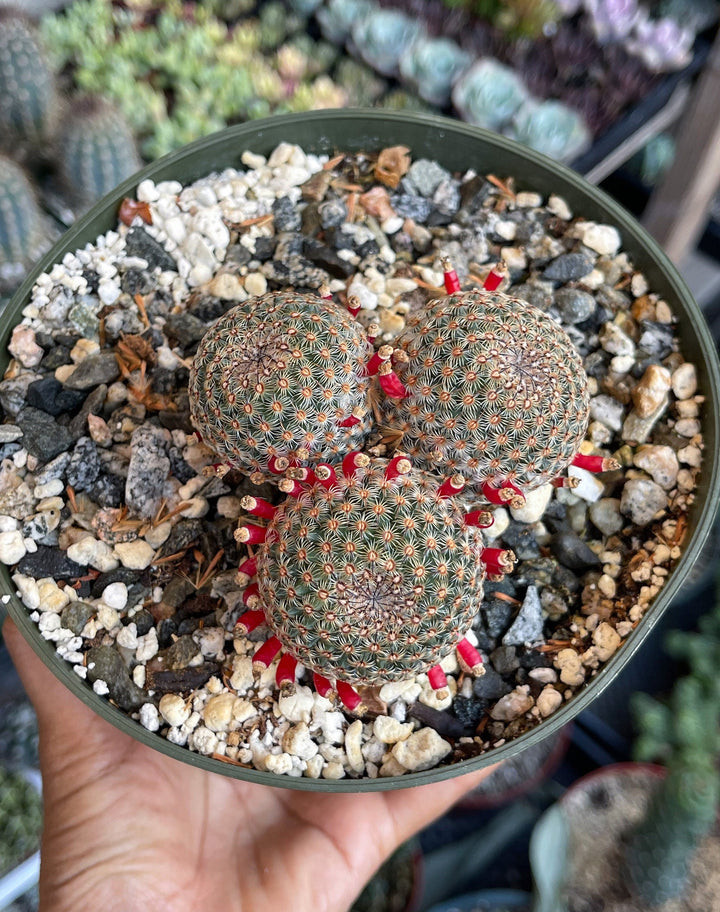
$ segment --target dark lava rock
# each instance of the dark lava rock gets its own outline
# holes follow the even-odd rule
[[[169,315],[164,328],[169,340],[175,340],[184,349],[194,346],[207,332],[207,325],[195,315],[188,313],[179,313]]]
[[[229,246],[227,250],[224,265],[238,268],[246,265],[253,259],[253,254],[244,244],[236,243]],[[255,244],[255,249],[257,252],[257,243],[261,238],[257,238]],[[260,258],[259,254],[256,253],[257,258]]]
[[[456,695],[453,700],[452,712],[461,724],[463,728],[463,735],[473,734],[477,726],[486,713],[488,704],[487,701]]]
[[[332,248],[318,240],[306,237],[303,250],[306,257],[311,261],[326,271],[335,278],[347,278],[355,272],[355,267],[341,256]]]
[[[560,563],[571,570],[582,571],[600,568],[602,563],[598,557],[581,538],[569,530],[563,530],[554,534],[550,543],[550,550]]]
[[[462,722],[448,711],[441,711],[428,706],[418,701],[409,707],[408,715],[435,730],[443,737],[453,739],[461,737],[466,734],[466,729]]]
[[[79,635],[82,631],[87,623],[95,613],[95,608],[91,605],[83,601],[78,600],[70,603],[63,610],[61,616],[61,626],[66,629],[71,630],[75,635]]]
[[[534,535],[532,526],[516,522],[511,522],[507,528],[502,534],[502,540],[509,548],[513,550],[518,560],[527,560],[537,558],[540,554],[540,548]]]
[[[19,563],[17,567],[18,572],[36,579],[51,577],[57,580],[65,580],[74,579],[85,574],[85,565],[81,565],[67,557],[66,552],[58,548],[39,545],[35,552],[26,554]]]
[[[188,313],[204,323],[208,323],[217,319],[233,306],[235,302],[225,300],[209,294],[196,294],[188,303]],[[153,372],[153,379],[157,371],[157,367]]]
[[[64,384],[70,390],[88,390],[101,384],[109,384],[115,381],[120,375],[119,367],[114,352],[110,351],[101,351],[95,354],[90,355],[80,362]]]
[[[512,674],[520,665],[515,646],[505,645],[499,647],[493,651],[489,657],[493,667],[497,673],[504,676]]]
[[[107,586],[116,582],[123,582],[128,588],[137,583],[140,577],[140,571],[118,566],[116,569],[102,573],[93,582],[91,592],[93,597],[99,598]]]
[[[80,410],[72,419],[68,427],[69,430],[75,440],[85,435],[88,425],[88,417],[91,413],[97,415],[101,415],[103,407],[107,394],[107,385],[101,383],[86,397]]]
[[[216,662],[206,662],[201,665],[175,670],[166,670],[162,668],[162,663],[156,656],[147,667],[146,686],[151,690],[159,694],[170,693],[190,693],[205,684],[212,676],[220,673],[221,665]]]
[[[130,228],[126,236],[126,257],[142,257],[147,261],[149,270],[158,268],[162,271],[177,271],[177,264],[172,256],[166,251],[164,247],[151,236],[140,226]]]
[[[483,606],[483,610],[485,621],[485,627],[489,636],[495,639],[501,636],[508,628],[512,620],[515,610],[514,605],[504,600],[491,597],[486,597]]]
[[[547,280],[562,283],[577,281],[592,271],[594,264],[590,258],[580,253],[567,253],[559,256],[550,262],[543,272],[543,278]]]
[[[469,213],[470,215],[483,209],[483,204],[492,192],[494,187],[481,175],[476,176],[462,183],[460,187],[461,203],[461,207]]]
[[[22,443],[29,453],[35,456],[43,462],[47,462],[67,450],[72,445],[73,439],[69,430],[61,425],[50,415],[39,409],[31,407],[26,407],[17,415],[16,422],[23,432]]]
[[[86,490],[99,476],[101,469],[101,463],[95,442],[90,437],[81,437],[77,442],[71,456],[66,474],[67,482],[77,491]]]
[[[500,674],[491,666],[486,663],[484,666],[485,670],[485,674],[475,678],[473,681],[473,693],[475,697],[486,700],[496,700],[510,692],[514,688],[506,683]]]
[[[299,230],[301,226],[301,216],[292,200],[288,197],[280,197],[273,202],[272,209],[272,213],[274,217],[274,223],[276,232],[291,232]]]
[[[74,412],[81,406],[87,396],[83,391],[66,389],[63,385],[52,376],[48,376],[30,384],[27,390],[26,401],[28,405],[46,412],[53,416]]]
[[[87,487],[86,492],[92,501],[102,507],[119,507],[123,504],[125,488],[125,479],[119,476],[112,474],[101,474],[92,484]]]
[[[72,363],[72,359],[70,355],[70,347],[57,344],[46,354],[42,361],[42,369],[53,373],[57,367]]]
[[[160,654],[165,670],[178,670],[186,668],[195,657],[200,653],[200,649],[191,636],[180,636],[175,642]]]
[[[263,237],[261,236],[254,239],[254,255],[250,257],[263,262],[273,258],[277,247],[278,241],[277,237]]]
[[[156,276],[144,269],[133,268],[129,268],[124,271],[120,278],[120,286],[123,291],[131,295],[139,294],[144,295],[148,294],[156,288],[158,283]]]
[[[160,556],[164,556],[174,554],[185,549],[191,544],[195,542],[205,534],[205,527],[201,520],[197,519],[185,519],[178,522],[173,528],[168,538],[162,547]]]
[[[131,678],[128,669],[116,648],[112,646],[97,646],[90,649],[87,654],[87,679],[92,683],[101,679],[107,684],[110,698],[122,709],[126,711],[138,710],[148,699],[147,693],[137,686]]]
[[[147,609],[138,610],[131,619],[136,625],[137,633],[138,636],[145,636],[154,625],[154,620],[152,615]]]
[[[590,318],[596,309],[596,301],[592,294],[575,288],[561,288],[555,295],[555,304],[564,322],[572,324],[582,323]]]
[[[177,635],[177,624],[173,618],[167,618],[160,621],[157,627],[158,643],[160,649],[165,649],[173,642],[173,638]]]

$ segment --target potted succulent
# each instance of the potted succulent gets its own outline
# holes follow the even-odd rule
[[[717,360],[706,326],[674,269],[649,237],[610,199],[541,155],[475,127],[429,116],[362,111],[334,111],[276,118],[213,135],[143,170],[97,205],[32,272],[6,312],[3,331],[14,360],[3,382],[4,404],[20,423],[5,430],[8,456],[32,441],[33,452],[13,463],[33,485],[9,482],[5,507],[35,511],[7,521],[0,543],[14,577],[2,570],[11,615],[63,683],[121,729],[179,759],[243,779],[304,789],[370,790],[417,784],[469,771],[512,755],[560,729],[618,673],[677,591],[712,523],[710,502],[716,498]],[[402,420],[407,451],[431,475],[436,455],[414,410],[425,394],[410,368],[430,325],[448,320],[447,307],[482,300],[492,320],[512,325],[501,281],[526,300],[533,344],[562,365],[560,388],[573,390],[582,373],[573,347],[607,340],[593,362],[602,377],[610,357],[626,372],[626,404],[637,400],[656,422],[674,400],[683,402],[666,431],[701,428],[706,453],[701,486],[689,497],[698,469],[687,467],[673,501],[648,474],[665,443],[637,453],[638,441],[615,445],[629,472],[608,482],[620,497],[600,497],[606,487],[582,467],[610,468],[612,429],[598,420],[594,440],[582,441],[583,385],[561,436],[568,452],[540,454],[534,465],[545,484],[531,497],[533,514],[519,512],[525,495],[506,484],[501,492],[478,478],[474,498],[495,498],[497,542],[483,540],[484,509],[456,499],[464,483],[454,475],[428,483],[387,440],[367,437],[378,415],[384,428]],[[401,673],[386,691],[356,672],[371,665],[372,642],[343,641],[329,677],[358,680],[361,692],[332,695],[321,665],[314,683],[292,660],[312,663],[325,634],[316,612],[310,625],[290,615],[288,575],[298,571],[308,592],[315,581],[304,541],[316,516],[329,509],[328,490],[344,484],[343,515],[359,515],[351,481],[360,472],[364,501],[383,514],[386,494],[413,485],[413,499],[432,498],[433,518],[475,543],[484,573],[499,577],[516,548],[522,572],[506,583],[489,579],[482,623],[462,640],[468,617],[450,614],[451,637],[437,648],[432,622],[424,620],[431,641],[406,701]],[[226,420],[241,426],[237,405],[210,375],[224,357],[214,319],[253,312],[255,298],[273,301],[272,325],[265,360],[252,357],[251,336],[227,324],[244,378],[261,396],[266,371],[286,370],[290,336],[312,343],[315,361],[327,358],[319,329],[331,314],[330,333],[342,324],[342,358],[328,366],[328,380],[347,371],[351,381],[328,395],[342,419],[319,463],[281,465],[255,434],[227,446]],[[639,557],[621,581],[627,616],[603,623],[597,611],[613,610],[621,567],[598,560],[623,517],[620,508],[674,541],[651,546],[661,569],[643,589],[641,576],[651,565],[635,531],[616,544],[625,553],[638,547]],[[220,171],[246,195],[233,212],[203,179]],[[622,415],[652,430],[635,408],[607,398],[594,405],[611,425]],[[635,359],[627,330],[662,351],[668,366]],[[292,418],[312,442],[307,416],[323,410],[298,379],[296,389],[308,402]],[[367,471],[355,448],[339,460],[337,448],[364,435],[376,463]],[[278,610],[277,638],[263,632],[258,610],[272,601]],[[397,602],[399,582],[390,577],[382,599],[370,600],[380,613]],[[277,555],[264,542],[276,514],[282,518]],[[383,390],[372,414],[356,396],[371,387]],[[596,554],[573,528],[591,517]],[[298,656],[285,624],[316,645]],[[339,600],[365,612],[355,581]],[[409,330],[395,357],[383,338],[397,338],[399,321]],[[491,213],[491,237],[464,228]],[[71,391],[53,419],[45,396]],[[638,302],[628,317],[615,278]],[[550,480],[579,454],[570,482]],[[259,428],[272,432],[278,412],[272,402]],[[559,555],[576,568],[552,583]],[[205,443],[187,441],[191,412]],[[42,341],[59,361],[47,378]],[[649,387],[674,376],[679,393]],[[558,311],[556,322],[542,312],[543,294]],[[432,545],[408,540],[408,559]],[[557,501],[543,529],[539,521],[551,497]],[[444,251],[457,257],[457,270],[438,261]],[[509,259],[507,276],[493,257],[503,250]],[[448,664],[438,670],[423,664],[429,654]],[[603,503],[591,512],[576,490]],[[673,517],[671,526],[653,526],[656,513]],[[278,467],[286,471],[281,485],[266,482]],[[341,541],[347,554],[357,545],[349,532]],[[277,512],[281,494],[300,498]],[[483,652],[488,672],[473,683]],[[699,447],[691,442],[684,458],[700,459]],[[199,216],[203,227],[188,233],[188,221]],[[126,252],[118,274],[114,246]],[[457,641],[465,667],[449,654]],[[522,382],[543,384],[548,370]],[[405,528],[418,527],[418,516],[407,514]],[[695,381],[706,398],[700,414]],[[290,284],[310,291],[279,292]]]
[[[638,729],[634,752],[637,762],[604,767],[579,781],[538,823],[531,841],[531,859],[539,896],[537,910],[575,909],[594,901],[603,901],[603,909],[656,909],[672,901],[672,909],[712,909],[720,897],[712,859],[718,848],[718,756],[720,749],[718,686],[716,672],[720,643],[720,611],[717,607],[701,618],[696,631],[674,631],[666,638],[669,655],[686,662],[690,673],[677,679],[666,702],[638,691],[633,700]],[[663,766],[651,766],[648,761],[659,761]]]

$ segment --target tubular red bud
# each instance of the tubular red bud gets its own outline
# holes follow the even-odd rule
[[[288,469],[288,477],[304,485],[310,486],[316,483],[317,479],[312,469],[298,466]]]
[[[295,676],[297,665],[297,660],[285,652],[281,658],[276,671],[276,685],[280,687],[285,684],[290,684],[295,683]]]
[[[500,260],[491,270],[485,280],[483,285],[483,289],[489,291],[493,291],[497,289],[507,274],[507,267],[503,260]]]
[[[253,609],[260,603],[259,592],[259,587],[256,581],[246,587],[242,595],[242,599],[245,605],[249,608]]]
[[[244,510],[253,515],[268,519],[272,519],[277,511],[277,507],[271,504],[263,498],[256,497],[249,495],[244,495],[241,500],[241,505]]]
[[[354,295],[350,295],[347,300],[347,308],[353,317],[356,317],[361,308],[361,303],[359,298]]]
[[[456,648],[457,650],[459,662],[464,671],[475,676],[484,674],[483,660],[476,648],[470,643],[468,639],[464,638],[458,644]]]
[[[358,452],[350,452],[344,458],[342,464],[342,471],[345,478],[349,479],[353,477],[357,469],[366,467],[369,464],[370,460],[366,454]]]
[[[238,619],[235,626],[240,629],[240,632],[245,634],[249,633],[265,622],[265,616],[263,610],[251,610],[244,613]]]
[[[362,699],[356,690],[350,685],[344,682],[336,681],[336,689],[339,697],[344,706],[351,712],[359,710],[362,703]]]
[[[557,488],[565,488],[572,489],[577,488],[581,480],[575,476],[562,476],[552,479],[551,484]]]
[[[380,331],[380,327],[379,323],[371,323],[367,328],[367,333],[368,341],[372,344],[375,340],[377,336]]]
[[[480,554],[480,558],[485,565],[487,574],[495,576],[507,574],[513,570],[516,559],[513,551],[507,549],[491,548],[483,548]]]
[[[365,409],[357,405],[352,411],[350,416],[339,423],[338,427],[351,427],[356,425],[361,422],[365,414]]]
[[[578,454],[571,461],[572,465],[586,470],[593,473],[599,473],[607,471],[616,470],[621,467],[619,462],[612,458],[597,456]]]
[[[443,256],[441,259],[441,264],[444,271],[444,284],[447,295],[461,291],[461,285],[456,272],[453,268],[449,257]]]
[[[290,465],[290,462],[288,458],[283,456],[273,456],[268,459],[268,470],[275,474],[282,474],[287,470]]]
[[[331,682],[325,677],[314,671],[313,676],[313,683],[318,694],[323,697],[327,697],[332,690]]]
[[[337,485],[337,478],[336,473],[333,467],[324,463],[317,466],[315,471],[315,475],[319,484],[329,490],[331,488]]]
[[[327,300],[332,300],[332,294],[329,285],[322,283],[318,289],[318,293],[322,299]]]
[[[279,490],[280,490],[287,495],[293,497],[298,497],[304,490],[303,486],[296,480],[288,478],[284,478],[279,481],[278,486]]]
[[[447,687],[447,678],[443,669],[437,664],[428,671],[428,679],[432,689],[438,691]]]
[[[386,479],[391,480],[400,476],[407,475],[412,469],[412,465],[407,456],[399,455],[393,458],[386,467],[384,475]]]
[[[392,346],[388,345],[383,345],[375,352],[366,365],[366,374],[369,376],[373,376],[377,374],[382,364],[390,360],[393,352]]]
[[[281,645],[280,641],[277,637],[273,636],[260,646],[253,656],[253,669],[260,670],[269,667],[281,649]]]
[[[237,542],[243,544],[260,544],[266,540],[267,532],[267,528],[263,526],[257,526],[253,524],[246,524],[235,530],[234,537]]]
[[[389,362],[383,363],[378,371],[379,381],[381,387],[387,396],[399,399],[406,398],[409,394],[407,389],[392,368]]]
[[[454,496],[460,493],[465,486],[465,480],[463,476],[459,474],[456,474],[442,483],[438,489],[438,495],[443,498],[446,498]]]
[[[467,513],[464,518],[464,524],[471,526],[475,526],[479,528],[488,528],[493,525],[495,520],[493,515],[490,511],[478,509]]]
[[[482,493],[490,503],[498,505],[507,505],[517,508],[523,506],[525,502],[525,498],[522,492],[508,481],[496,487],[489,482],[484,482],[481,486]]]
[[[240,564],[237,571],[238,575],[242,574],[248,578],[248,581],[257,573],[257,559],[254,557],[248,557]]]

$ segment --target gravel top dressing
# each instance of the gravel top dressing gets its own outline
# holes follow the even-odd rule
[[[586,220],[561,198],[515,188],[512,175],[451,174],[433,160],[413,160],[402,146],[371,154],[307,155],[300,147],[283,143],[267,158],[246,151],[243,168],[209,175],[191,185],[145,180],[121,209],[117,227],[40,276],[8,346],[13,358],[0,385],[5,421],[0,427],[0,556],[39,631],[97,694],[105,696],[158,738],[225,762],[284,776],[333,779],[391,777],[457,763],[512,740],[552,715],[591,679],[636,627],[680,555],[703,449],[696,371],[680,351],[672,308],[632,265],[615,227]],[[480,287],[501,258],[508,267],[500,289],[540,309],[560,324],[574,344],[588,374],[590,421],[580,452],[621,466],[598,474],[570,465],[571,487],[547,483],[526,492],[525,505],[514,507],[466,497],[461,509],[492,508],[495,522],[482,532],[486,544],[515,552],[516,567],[501,580],[485,579],[483,601],[468,636],[483,657],[484,675],[463,671],[454,653],[442,660],[448,686],[435,690],[426,673],[359,690],[365,712],[353,713],[331,692],[322,697],[301,665],[294,671],[295,683],[276,684],[277,659],[258,672],[252,655],[269,634],[265,625],[243,634],[235,621],[247,610],[238,566],[253,552],[233,535],[247,518],[241,502],[247,494],[278,505],[286,495],[254,473],[203,474],[218,458],[193,435],[188,396],[189,368],[206,329],[231,308],[273,291],[331,294],[338,305],[351,300],[376,347],[391,344],[423,305],[444,295],[442,257],[449,257],[465,291]],[[376,422],[363,446],[367,456],[389,459],[402,444]]]

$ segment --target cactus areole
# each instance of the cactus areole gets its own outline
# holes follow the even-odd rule
[[[245,603],[251,610],[237,621],[241,629],[249,630],[262,620],[260,613],[274,634],[256,654],[256,660],[267,666],[281,648],[323,680],[329,678],[346,685],[376,685],[428,672],[435,687],[446,683],[438,664],[456,648],[468,671],[481,673],[479,657],[465,637],[481,605],[485,575],[512,568],[513,552],[485,549],[480,528],[467,522],[458,501],[439,489],[437,479],[413,468],[405,456],[371,462],[365,454],[349,454],[329,486],[317,481],[272,510],[267,526],[241,525],[235,534],[239,542],[256,542],[255,558],[240,566],[248,581],[254,572],[257,578],[247,586]],[[258,517],[268,513],[258,498],[246,497],[243,506]]]
[[[514,490],[522,501],[522,492],[551,481],[572,463],[586,434],[589,416],[589,393],[582,359],[567,334],[549,315],[519,299],[497,291],[483,290],[451,293],[408,317],[406,329],[396,344],[407,357],[397,365],[397,372],[408,394],[403,399],[385,400],[385,423],[403,430],[403,445],[419,467],[444,474],[461,473],[472,484],[483,489],[493,503],[492,488]]]
[[[213,324],[200,343],[190,371],[189,390],[191,418],[203,440],[230,466],[272,477],[274,470],[272,461],[278,457],[298,464],[337,460],[362,445],[369,428],[367,397],[370,381],[366,367],[372,351],[363,327],[344,309],[317,295],[280,292],[253,298],[234,307]]]

